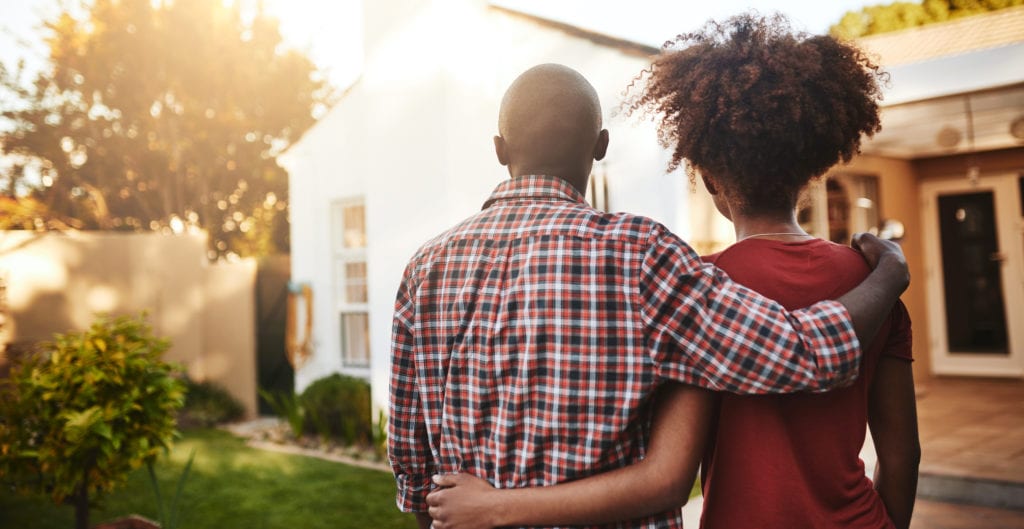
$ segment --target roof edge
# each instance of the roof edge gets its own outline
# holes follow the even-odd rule
[[[661,52],[660,48],[609,35],[540,16],[508,7],[489,3],[488,9],[500,12],[518,18],[530,21],[540,25],[561,31],[570,35],[588,40],[596,44],[617,49],[627,54],[642,57],[651,57]]]

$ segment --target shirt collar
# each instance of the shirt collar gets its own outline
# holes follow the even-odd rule
[[[525,175],[509,179],[499,184],[488,199],[483,205],[482,209],[486,209],[500,201],[518,199],[541,200],[550,199],[581,203],[585,203],[585,197],[574,187],[562,178],[544,175]]]

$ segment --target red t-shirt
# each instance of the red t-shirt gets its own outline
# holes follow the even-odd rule
[[[717,420],[702,467],[704,502],[701,525],[705,529],[767,529],[834,528],[879,529],[892,527],[883,503],[865,473],[859,453],[865,439],[869,390],[877,363],[882,355],[912,360],[910,320],[903,303],[899,303],[864,355],[859,379],[850,387],[822,394],[801,394],[769,396],[742,396],[722,393]],[[749,238],[705,259],[726,271],[736,281],[774,299],[791,310],[822,300],[837,298],[859,284],[871,272],[860,254],[849,248],[819,239],[794,243]]]

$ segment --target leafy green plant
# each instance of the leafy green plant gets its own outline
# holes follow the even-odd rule
[[[54,342],[43,346],[40,353],[25,358],[13,369],[0,405],[0,476],[13,487],[24,492],[46,492],[57,503],[70,503],[75,507],[76,529],[87,529],[90,502],[123,482],[130,471],[154,460],[162,451],[166,451],[177,434],[175,417],[184,400],[184,388],[173,366],[160,359],[169,346],[167,341],[154,336],[142,317],[99,318],[87,331],[54,336]]]
[[[186,378],[184,382],[187,390],[184,405],[179,415],[179,423],[183,426],[198,426],[207,427],[237,420],[244,416],[244,406],[221,386],[211,381],[196,382],[190,379]]]
[[[273,393],[261,388],[257,390],[261,398],[263,398],[279,417],[284,418],[288,423],[295,438],[300,438],[304,432],[306,414],[301,404],[299,399],[296,395],[287,393]]]
[[[375,452],[378,459],[384,459],[387,455],[387,418],[383,410],[378,410],[378,420],[375,425],[374,446]]]
[[[308,418],[306,431],[318,428],[322,431],[309,432],[328,436],[348,445],[370,445],[373,440],[373,428],[371,416],[370,386],[365,380],[339,374],[334,374],[315,381],[303,392],[300,399]]]
[[[158,517],[161,529],[176,529],[178,524],[179,506],[179,502],[184,488],[184,484],[188,476],[195,458],[195,448],[190,453],[188,460],[177,482],[175,494],[168,506],[164,500],[154,468],[153,462],[148,462],[147,467],[150,483],[156,497],[158,512]]]

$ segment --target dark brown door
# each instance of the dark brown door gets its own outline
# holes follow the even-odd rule
[[[1003,259],[998,243],[993,191],[943,195],[938,198],[948,340],[949,352],[957,353],[1008,354],[1008,348],[1001,268]]]

